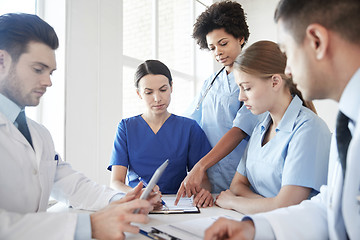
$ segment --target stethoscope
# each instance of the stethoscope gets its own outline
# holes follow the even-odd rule
[[[200,109],[200,105],[201,105],[204,99],[213,85],[215,80],[218,76],[225,68],[225,65],[224,68],[223,66],[215,76],[211,82],[210,84],[205,91],[203,95],[200,99],[196,107],[196,110],[199,110]]]

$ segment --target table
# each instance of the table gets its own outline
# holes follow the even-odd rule
[[[180,222],[190,220],[215,216],[227,216],[236,219],[240,220],[243,216],[243,214],[237,212],[232,210],[223,209],[217,206],[212,206],[214,207],[202,208],[200,209],[200,213],[178,214],[149,214],[150,222],[147,224],[133,224],[143,228],[148,228],[152,226],[156,226]],[[64,203],[57,203],[49,208],[47,212],[76,212],[83,213],[88,211],[78,210],[67,207]],[[146,240],[150,239],[140,234],[134,234],[126,233],[126,239],[135,240]]]

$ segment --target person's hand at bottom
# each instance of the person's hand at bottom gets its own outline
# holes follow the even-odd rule
[[[206,230],[204,239],[207,240],[218,240],[222,239],[239,240],[247,240],[254,239],[255,233],[255,229],[254,224],[251,220],[243,221],[237,221],[224,218],[220,218]]]
[[[90,215],[91,226],[92,234],[92,238],[99,239],[124,239],[125,237],[124,232],[137,233],[139,232],[139,227],[131,225],[132,222],[137,223],[146,223],[149,221],[148,216],[144,214],[152,210],[152,205],[146,200],[142,200],[138,199],[125,202],[124,203],[125,197],[118,201],[114,201],[106,207]],[[140,208],[140,213],[134,215],[134,210]]]

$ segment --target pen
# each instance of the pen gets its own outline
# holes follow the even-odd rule
[[[147,187],[147,182],[140,177],[138,177],[138,180],[142,182],[145,187]],[[167,207],[166,203],[161,199],[162,206],[163,204],[166,208]]]
[[[58,154],[55,154],[54,160],[57,161],[57,166],[58,164],[59,158]]]
[[[151,239],[159,240],[164,238],[159,238],[148,232],[141,229],[140,229],[139,233]]]

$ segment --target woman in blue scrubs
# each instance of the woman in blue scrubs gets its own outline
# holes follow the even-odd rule
[[[137,93],[140,99],[144,102],[146,109],[143,114],[124,119],[119,124],[114,143],[110,164],[108,169],[112,171],[111,180],[111,186],[116,189],[126,192],[136,186],[139,182],[140,177],[147,183],[155,171],[166,159],[169,159],[169,164],[158,183],[161,192],[167,194],[173,194],[177,192],[181,182],[197,162],[200,159],[211,149],[210,145],[205,134],[198,124],[194,120],[169,113],[167,109],[170,103],[172,90],[172,78],[169,70],[162,62],[155,60],[148,60],[138,66],[135,75],[135,84]],[[206,206],[213,203],[210,191],[205,192],[200,205]],[[210,190],[210,186],[205,175],[203,182],[205,188]],[[126,175],[129,186],[125,184]]]
[[[236,58],[241,52],[242,48],[248,40],[249,32],[244,11],[239,3],[230,1],[221,1],[213,4],[197,18],[193,31],[193,35],[201,49],[209,49],[216,61],[220,63],[223,67],[218,73],[215,73],[206,79],[200,92],[196,97],[184,115],[193,119],[200,125],[206,134],[213,149],[210,153],[200,160],[191,171],[183,182],[178,192],[178,197],[186,195],[190,196],[199,192],[201,189],[200,183],[203,176],[207,172],[212,188],[212,193],[218,193],[223,190],[228,189],[246,145],[254,127],[258,123],[258,118],[245,108],[238,100],[239,90],[234,80],[233,69],[233,64]]]
[[[268,41],[259,41],[247,48],[236,60],[234,66],[235,79],[240,89],[239,99],[255,115],[265,113],[264,120],[255,127],[243,157],[240,162],[229,190],[223,192],[217,197],[216,204],[224,208],[233,209],[245,214],[267,211],[296,204],[317,194],[321,185],[326,184],[327,178],[328,159],[331,134],[325,122],[313,112],[313,106],[311,102],[304,102],[301,93],[293,82],[291,77],[284,74],[286,66],[286,57],[280,50],[276,43]]]

